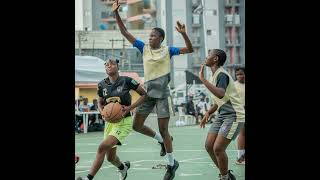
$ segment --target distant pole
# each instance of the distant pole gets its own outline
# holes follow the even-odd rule
[[[92,52],[92,56],[94,56],[94,50],[95,40],[93,40],[93,45]]]

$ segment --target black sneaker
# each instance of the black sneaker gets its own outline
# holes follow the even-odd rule
[[[232,171],[233,170],[228,170],[228,176],[229,176],[227,180],[236,180],[235,176],[231,173]],[[222,177],[220,173],[219,175],[219,179],[222,180]]]
[[[174,160],[174,164],[173,166],[167,165],[167,170],[166,172],[163,180],[173,180],[173,179],[175,176],[175,171],[178,169],[179,165],[178,161]]]
[[[229,180],[236,180],[236,178],[231,172],[233,171],[231,170],[228,171],[229,176]]]
[[[162,143],[158,142],[161,146],[160,156],[165,156],[166,154],[166,152],[165,147],[163,141]],[[171,135],[171,139],[173,142],[173,138]]]

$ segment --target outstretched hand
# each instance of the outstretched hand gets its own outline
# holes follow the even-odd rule
[[[112,6],[112,11],[114,12],[118,10],[120,6],[119,2],[118,1],[120,0],[115,0]]]
[[[182,25],[178,20],[177,22],[177,26],[175,27],[178,32],[182,34],[185,33],[186,33],[185,24],[182,23]]]

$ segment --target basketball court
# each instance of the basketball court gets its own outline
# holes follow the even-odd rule
[[[168,129],[174,139],[173,141],[174,155],[179,162],[180,166],[176,172],[175,180],[205,180],[218,179],[219,172],[208,155],[204,147],[206,137],[210,124],[207,124],[206,129],[201,129],[197,126],[171,127]],[[165,168],[166,162],[164,157],[159,157],[160,145],[153,139],[133,131],[127,138],[124,145],[118,148],[118,155],[122,161],[131,161],[131,166],[128,172],[127,180],[156,180],[163,179],[166,170]],[[91,132],[87,134],[77,134],[75,137],[75,153],[81,157],[75,169],[75,179],[79,176],[86,176],[95,157],[98,146],[103,139],[103,132]],[[232,141],[228,147],[227,152],[229,159],[229,169],[233,170],[233,174],[236,176],[237,180],[245,180],[245,165],[236,165],[235,161],[237,157],[236,145],[236,141]],[[117,169],[105,159],[105,161],[101,168],[93,180],[118,180],[118,174]]]

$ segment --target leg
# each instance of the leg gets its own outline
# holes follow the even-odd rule
[[[236,160],[240,163],[242,163],[243,160],[244,162],[245,146],[245,127],[241,128],[237,141],[238,153],[238,160]]]
[[[156,132],[152,130],[152,129],[147,126],[144,125],[144,123],[148,115],[149,114],[144,114],[136,113],[135,117],[134,115],[133,126],[133,130],[134,130],[140,133],[153,138],[155,136]]]
[[[130,163],[131,162],[127,161],[123,163],[121,162],[119,157],[116,154],[116,152],[117,148],[115,147],[113,148],[111,148],[107,153],[107,160],[112,164],[119,169],[119,179],[122,180],[126,179],[127,175],[127,172],[130,167]],[[110,136],[114,138],[116,137]]]
[[[158,124],[160,133],[163,139],[163,140],[165,147],[167,153],[172,153],[173,149],[172,151],[172,142],[171,137],[169,133],[168,128],[169,118],[158,118]]]
[[[117,147],[112,147],[114,148],[109,149],[106,154],[107,160],[116,167],[118,167],[122,164],[118,156],[116,155]],[[117,141],[118,141],[115,137],[111,136],[107,137],[109,138],[113,138]]]
[[[213,147],[213,150],[218,162],[220,174],[221,174],[222,178],[228,178],[235,179],[234,175],[228,170],[228,157],[226,151],[227,148],[231,141],[231,140],[235,140],[235,139],[239,133],[243,123],[235,122],[236,120],[231,118],[231,119],[222,118],[223,122],[223,123],[220,129],[217,137]]]
[[[167,161],[168,165],[167,166],[167,170],[164,177],[164,180],[171,180],[175,177],[175,173],[179,166],[179,162],[174,159],[171,135],[169,134],[168,127],[170,116],[169,106],[168,102],[169,102],[167,98],[162,98],[164,99],[158,99],[157,102],[156,106],[158,119],[158,124],[160,133],[163,139],[163,142],[167,156]]]
[[[219,134],[217,137],[213,147],[213,151],[217,159],[218,165],[219,165],[218,167],[221,175],[223,176],[227,174],[228,174],[228,157],[225,151],[228,145],[230,144],[231,140],[226,138]]]
[[[136,113],[134,117],[132,129],[140,133],[153,138],[156,134],[157,133],[147,126],[144,125],[144,123],[146,119],[153,109],[155,105],[155,100],[149,97],[146,100],[142,105],[137,108]]]
[[[213,149],[213,146],[215,142],[216,138],[218,134],[214,133],[208,133],[205,145],[206,150],[215,164],[218,169],[219,167],[218,162],[216,157],[215,156]]]
[[[114,145],[115,146],[118,142],[118,140],[112,136],[108,136],[99,146],[96,156],[96,159],[94,161],[89,173],[91,176],[95,176],[98,171],[103,163],[105,155],[106,155],[107,151],[110,151]]]

